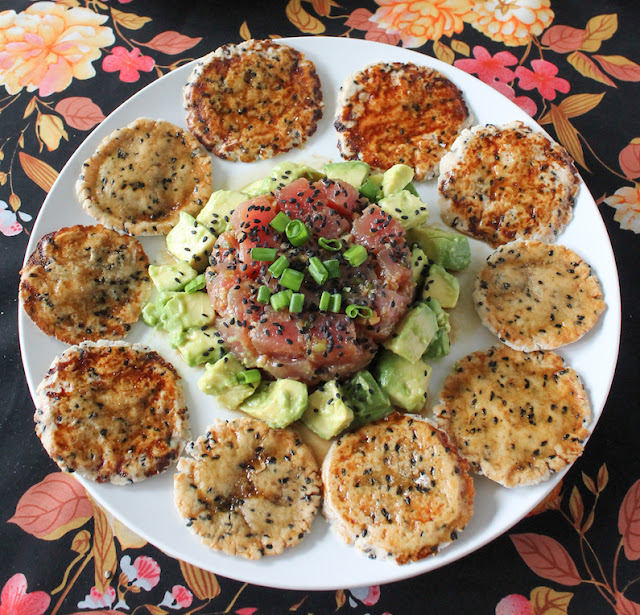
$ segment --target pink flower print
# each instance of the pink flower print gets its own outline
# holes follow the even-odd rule
[[[50,603],[50,598],[48,594],[42,591],[27,593],[27,580],[23,574],[17,573],[8,580],[2,589],[0,600],[0,615],[42,615],[47,609]]]
[[[349,591],[352,597],[349,598],[349,603],[352,608],[357,606],[356,600],[367,606],[375,605],[380,599],[380,585],[375,585],[373,586],[350,589]]]
[[[21,224],[18,222],[16,214],[9,207],[5,201],[0,201],[0,232],[5,236],[15,236],[22,232],[23,228]]]
[[[160,568],[156,561],[152,558],[147,556],[138,556],[131,565],[131,557],[127,555],[121,558],[120,567],[133,585],[137,586],[146,591],[149,591],[158,584],[160,576]]]
[[[516,96],[514,89],[505,83],[496,81],[489,84],[496,90],[505,96],[510,100],[516,104],[528,114],[532,117],[534,117],[537,111],[537,105],[531,98],[524,96]]]
[[[495,611],[496,615],[533,615],[533,609],[528,599],[524,596],[517,594],[512,594],[503,598],[497,605]]]
[[[166,591],[163,600],[158,606],[160,607],[164,606],[173,609],[178,609],[187,608],[192,604],[193,598],[193,594],[188,589],[181,585],[175,585],[170,592]]]
[[[120,80],[128,83],[137,81],[140,76],[139,71],[149,72],[153,69],[155,62],[152,57],[141,55],[140,48],[134,48],[130,51],[120,45],[112,49],[112,54],[105,57],[102,63],[102,68],[107,72],[115,72],[120,71]]]
[[[516,65],[518,62],[517,58],[511,53],[507,51],[501,51],[492,56],[486,48],[479,46],[474,46],[473,51],[474,59],[461,59],[454,62],[454,65],[468,73],[477,75],[479,79],[486,83],[492,84],[495,80],[504,83],[511,81],[515,76],[514,71],[506,67]]]
[[[522,89],[527,90],[537,89],[545,100],[554,100],[556,96],[556,90],[566,94],[570,88],[570,84],[567,80],[556,77],[558,69],[555,65],[545,60],[532,60],[531,64],[533,71],[520,65],[516,70],[516,75],[519,79],[519,84]]]
[[[111,586],[107,587],[106,591],[103,593],[97,590],[95,586],[93,586],[90,591],[89,595],[83,600],[78,603],[78,609],[97,609],[109,607],[114,603],[116,596],[116,592]]]

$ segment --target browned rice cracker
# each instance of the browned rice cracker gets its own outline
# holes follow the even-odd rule
[[[273,429],[261,421],[247,418],[228,421],[217,420],[204,435],[187,445],[186,451],[190,456],[180,458],[174,478],[174,496],[178,512],[193,532],[201,537],[203,543],[213,549],[250,559],[279,554],[286,548],[298,544],[309,530],[321,503],[321,484],[318,465],[311,450],[292,429]]]
[[[76,225],[47,234],[40,240],[21,272],[19,295],[26,313],[43,332],[69,344],[76,344],[84,340],[115,339],[124,337],[140,314],[151,293],[152,285],[148,273],[149,261],[139,241],[99,225],[93,226]]]
[[[166,121],[141,118],[115,131],[101,142],[96,151],[83,165],[82,173],[75,188],[86,212],[105,226],[133,235],[164,235],[178,222],[181,211],[195,216],[207,201],[212,192],[211,161],[207,153],[191,133]]]
[[[410,63],[395,63],[379,62],[370,65],[346,78],[339,91],[338,106],[334,122],[338,135],[338,146],[343,157],[349,160],[362,160],[375,169],[383,171],[398,163],[414,167],[416,180],[429,179],[437,173],[440,160],[462,129],[471,124],[470,114],[461,91],[447,77],[435,70]]]
[[[497,335],[502,342],[515,349],[525,351],[553,349],[578,340],[594,326],[606,307],[599,281],[588,264],[569,248],[533,240],[519,240],[502,246],[489,256],[476,278],[473,295],[476,310],[484,325]]]
[[[520,238],[554,241],[572,218],[575,199],[579,184],[579,177],[571,158],[564,148],[540,132],[534,131],[520,122],[514,122],[502,126],[478,125],[461,133],[441,162],[438,183],[441,216],[444,222],[459,231],[486,242],[495,247]]]
[[[37,389],[35,420],[36,432],[49,456],[66,472],[71,472],[100,483],[124,484],[139,481],[164,471],[178,455],[189,434],[188,416],[179,376],[174,367],[154,351],[142,345],[100,341],[83,343],[69,348],[54,360],[47,374]]]
[[[474,470],[507,487],[533,484],[548,479],[552,473],[561,470],[580,456],[589,433],[586,427],[591,417],[589,400],[577,373],[558,355],[549,351],[520,352],[501,344],[484,351],[477,351],[461,359],[447,378],[440,394],[440,405],[434,409],[437,424],[448,434],[452,443],[469,462]]]
[[[322,474],[325,497],[323,512],[332,525],[332,529],[347,543],[352,543],[369,558],[392,559],[401,564],[417,561],[435,553],[442,547],[454,540],[471,519],[473,510],[474,488],[466,463],[449,444],[445,434],[420,416],[395,413],[375,423],[367,425],[342,437],[333,443],[323,463]]]
[[[251,40],[236,45],[230,44],[224,45],[201,59],[194,69],[184,90],[184,102],[188,127],[207,148],[219,158],[246,162],[269,158],[298,146],[314,134],[323,112],[323,98],[320,81],[313,63],[302,53],[291,47],[268,40]]]

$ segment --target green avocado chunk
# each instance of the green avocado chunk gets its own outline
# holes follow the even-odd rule
[[[388,350],[384,350],[381,354],[375,367],[376,378],[382,389],[388,396],[393,405],[410,412],[420,411],[424,407],[427,397],[427,391],[432,369],[428,364],[421,360],[413,363]]]
[[[369,201],[372,203],[376,203],[382,196],[382,191],[380,187],[376,181],[375,181],[370,177],[358,188],[361,195],[365,197]]]
[[[302,423],[323,439],[329,439],[336,436],[350,425],[354,417],[353,411],[345,402],[336,381],[332,380],[321,385],[309,396],[307,408],[301,418]]]
[[[430,298],[423,301],[435,313],[438,329],[422,357],[423,360],[436,359],[449,354],[450,348],[450,342],[449,333],[451,328],[450,324],[449,315],[442,307],[435,298]]]
[[[383,173],[381,188],[385,197],[389,195],[403,190],[408,184],[412,182],[414,175],[414,169],[408,165],[402,164],[395,164]]]
[[[152,327],[156,327],[159,323],[159,319],[156,307],[154,303],[150,302],[145,305],[142,310],[141,315],[143,321],[147,326]]]
[[[170,332],[173,330],[185,331],[194,327],[202,327],[211,323],[216,317],[208,295],[202,291],[190,294],[184,293],[176,293],[161,302],[163,307],[158,307],[159,300],[156,301],[156,307],[161,327]]]
[[[281,379],[268,383],[262,382],[254,393],[239,405],[238,409],[255,418],[264,421],[272,428],[284,428],[301,417],[307,408],[308,396],[307,386],[303,383],[289,379]]]
[[[358,161],[345,161],[341,162],[328,163],[323,166],[322,170],[329,179],[343,181],[357,188],[363,185],[368,177],[370,172],[370,167],[366,162]]]
[[[250,196],[243,192],[232,190],[218,190],[212,193],[208,201],[196,218],[196,221],[207,228],[213,233],[218,235],[226,231],[229,224],[230,216],[238,205],[250,199]]]
[[[416,246],[414,246],[411,253],[412,263],[412,273],[413,281],[417,283],[420,281],[426,271],[428,271],[429,260],[423,250]]]
[[[241,191],[251,197],[268,194],[277,190],[287,185],[300,177],[304,177],[311,181],[316,181],[324,176],[324,174],[307,165],[289,161],[285,161],[275,166],[272,170],[268,177],[253,182],[243,188]]]
[[[236,409],[241,403],[255,392],[257,383],[239,383],[237,377],[239,373],[246,371],[242,364],[231,354],[227,354],[214,363],[206,363],[204,373],[198,381],[198,388],[206,394],[215,396],[221,404],[231,409]]]
[[[183,290],[184,286],[198,275],[198,272],[190,266],[188,262],[184,261],[178,261],[177,263],[168,265],[149,265],[149,274],[154,284],[159,291],[178,291]]]
[[[427,206],[416,196],[409,191],[404,189],[384,197],[378,201],[378,206],[384,211],[400,221],[403,227],[408,230],[425,223],[429,217],[429,212]]]
[[[436,299],[442,308],[454,308],[458,301],[460,290],[460,284],[458,279],[447,271],[441,266],[434,263],[430,266],[422,288],[421,295],[422,299],[427,299],[431,298]]]
[[[383,344],[388,349],[412,363],[416,363],[422,356],[427,349],[438,329],[436,314],[426,303],[417,303],[404,317],[389,340]]]
[[[220,334],[215,327],[211,326],[203,328],[192,328],[185,332],[180,343],[177,347],[178,350],[187,364],[192,367],[209,362],[216,362],[226,354],[226,351]]]
[[[454,232],[439,228],[427,226],[417,226],[407,231],[407,238],[410,243],[416,243],[423,250],[430,260],[448,270],[463,270],[470,264],[471,258],[469,242],[465,236]]]
[[[344,401],[352,409],[354,416],[352,427],[358,427],[377,420],[392,412],[392,407],[389,398],[368,370],[361,370],[350,379],[345,382],[342,388]]]
[[[185,212],[180,212],[179,222],[170,230],[166,237],[166,243],[167,251],[180,261],[185,261],[198,272],[202,272],[209,265],[209,257],[217,237],[206,227],[198,223],[194,217]]]

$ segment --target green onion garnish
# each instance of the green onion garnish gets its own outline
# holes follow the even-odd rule
[[[339,251],[342,247],[342,243],[340,239],[328,239],[321,236],[318,241],[319,246],[329,251]]]
[[[329,260],[323,261],[322,265],[323,264],[328,273],[328,279],[340,278],[341,274],[339,261],[336,259],[331,259]]]
[[[236,375],[236,379],[239,384],[250,384],[260,382],[261,378],[261,372],[257,369],[253,369],[242,372],[240,372]]]
[[[184,293],[191,294],[204,288],[205,288],[206,284],[205,277],[204,273],[199,275],[185,285],[184,289]]]
[[[258,291],[256,298],[258,302],[263,303],[269,303],[272,292],[268,286],[261,286]]]
[[[292,245],[296,247],[300,246],[306,242],[309,239],[310,235],[309,231],[302,221],[295,219],[297,220],[291,220],[287,225],[285,230],[287,238]]]
[[[329,273],[319,258],[314,256],[309,259],[309,272],[316,282],[320,285],[325,283],[329,277]]]
[[[327,311],[329,307],[331,296],[331,294],[327,291],[323,291],[320,298],[319,305],[319,309],[322,311]]]
[[[337,293],[331,295],[329,302],[328,310],[334,313],[338,313],[340,310],[342,299],[341,293]]]
[[[276,258],[277,252],[276,248],[260,248],[256,247],[251,249],[251,259],[254,261],[262,261],[273,262]]]
[[[270,226],[279,232],[284,232],[288,224],[292,220],[283,212],[279,212],[270,223]]]
[[[354,245],[344,252],[344,256],[347,261],[354,267],[361,265],[366,261],[367,257],[367,251],[365,247],[361,245]]]
[[[288,290],[285,290],[271,295],[270,300],[271,305],[275,311],[279,311],[288,307],[291,299],[292,291]]]
[[[294,269],[286,268],[282,274],[280,280],[280,284],[286,288],[290,289],[295,292],[299,290],[301,285],[304,278],[304,274]]]
[[[366,306],[360,306],[353,304],[351,304],[346,307],[345,311],[348,317],[354,319],[358,317],[369,318],[373,315],[373,310]]]
[[[289,263],[288,259],[282,254],[268,269],[269,273],[274,277],[279,278],[283,271],[288,267]]]
[[[300,293],[292,293],[289,305],[289,311],[292,313],[300,313],[303,311],[304,301],[304,294]]]

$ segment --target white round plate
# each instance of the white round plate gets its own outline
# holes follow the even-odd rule
[[[277,556],[254,561],[229,556],[207,549],[187,528],[173,507],[173,469],[162,475],[128,486],[99,485],[82,480],[89,493],[126,525],[166,553],[223,576],[260,585],[288,589],[323,590],[378,584],[403,579],[433,570],[473,552],[510,528],[542,500],[560,480],[561,473],[543,484],[506,490],[482,477],[475,477],[476,497],[473,518],[459,539],[436,555],[402,567],[390,561],[369,560],[335,536],[321,514],[315,520],[310,534],[297,546]],[[280,40],[302,51],[315,63],[322,85],[325,103],[324,115],[316,132],[303,147],[268,160],[245,164],[213,159],[214,188],[240,188],[253,180],[266,176],[274,165],[283,160],[305,162],[318,168],[328,160],[340,160],[333,123],[335,103],[340,85],[349,74],[377,60],[411,62],[432,67],[447,75],[463,92],[476,123],[505,123],[516,119],[540,129],[522,110],[487,85],[460,70],[414,51],[367,41],[340,38],[304,37]],[[591,333],[558,352],[580,373],[591,400],[593,412],[592,429],[602,412],[612,380],[617,359],[620,332],[620,295],[615,261],[605,226],[586,185],[582,182],[573,219],[558,240],[585,258],[600,278],[608,308]],[[34,227],[27,252],[28,256],[44,234],[68,225],[94,223],[79,204],[74,187],[84,161],[91,156],[102,138],[139,117],[164,119],[186,128],[181,92],[193,65],[179,68],[140,91],[103,121],[70,158],[46,199]],[[436,402],[443,379],[453,362],[470,352],[488,347],[497,341],[478,321],[471,300],[472,279],[491,249],[472,239],[472,265],[459,275],[462,290],[460,302],[451,315],[453,342],[450,355],[435,363],[429,392],[431,402]],[[214,399],[201,393],[195,384],[203,368],[189,368],[168,345],[166,336],[139,323],[134,326],[127,340],[149,344],[177,367],[183,378],[192,424],[193,439],[200,435],[216,417],[229,417],[234,414],[217,407]],[[55,357],[67,346],[41,333],[20,308],[19,318],[20,340],[25,371],[32,395]],[[435,180],[420,183],[418,190],[430,207],[432,223],[439,223]],[[162,238],[142,239],[152,261],[163,259]]]

